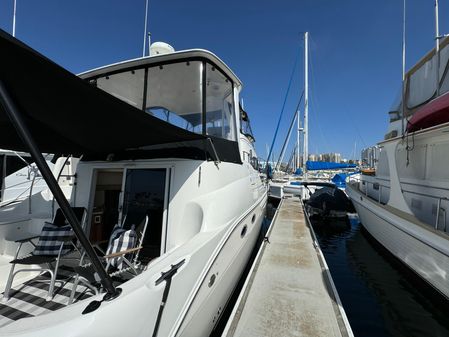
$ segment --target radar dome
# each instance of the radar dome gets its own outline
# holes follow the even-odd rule
[[[154,56],[158,55],[167,54],[175,52],[175,49],[170,45],[164,42],[155,42],[151,44],[150,49],[150,56]]]

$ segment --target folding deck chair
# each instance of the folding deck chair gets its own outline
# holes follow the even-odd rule
[[[4,300],[9,300],[11,287],[15,276],[22,272],[37,272],[40,274],[49,273],[51,277],[46,301],[52,300],[55,283],[57,278],[58,270],[62,257],[72,252],[76,247],[73,242],[74,234],[60,208],[56,212],[53,222],[45,222],[40,235],[14,241],[19,244],[19,246],[13,259],[10,263],[12,264],[3,296]],[[73,211],[80,222],[83,227],[86,219],[86,211],[84,207],[72,207]],[[24,243],[30,243],[34,246],[34,250],[29,254],[19,257],[19,253]],[[22,269],[14,271],[16,265],[42,265],[47,264],[48,268],[42,267],[37,267]],[[34,239],[38,239],[37,243],[32,242]]]
[[[116,276],[128,272],[138,275],[138,271],[141,267],[139,256],[140,251],[143,247],[143,242],[148,225],[149,217],[147,214],[145,218],[135,230],[134,226],[127,230],[122,227],[123,225],[116,225],[112,232],[105,255],[101,258],[105,264],[105,268],[110,276]],[[99,284],[99,278],[91,264],[82,265],[84,255],[81,259],[81,265],[74,268],[76,274],[74,283],[69,301],[69,304],[72,303],[79,281],[91,289],[93,284]]]

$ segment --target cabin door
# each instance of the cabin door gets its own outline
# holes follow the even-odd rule
[[[137,227],[144,219],[147,213],[149,216],[149,221],[143,242],[143,248],[140,256],[150,258],[160,256],[163,230],[164,216],[167,207],[166,196],[167,192],[166,189],[167,169],[125,169],[120,209],[120,221],[124,223],[124,227],[129,228],[133,223]]]

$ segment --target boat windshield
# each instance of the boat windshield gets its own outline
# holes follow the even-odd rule
[[[97,87],[126,102],[154,116],[186,130],[196,133],[214,136],[230,140],[236,140],[236,125],[234,109],[234,88],[231,79],[213,65],[206,61],[198,60],[187,60],[174,63],[151,65],[145,65],[138,69],[134,69],[99,77],[94,80]]]

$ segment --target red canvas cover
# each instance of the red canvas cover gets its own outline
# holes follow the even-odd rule
[[[409,121],[407,127],[407,131],[411,132],[427,128],[444,123],[449,122],[449,93],[447,93],[433,100],[419,109],[412,117]]]

